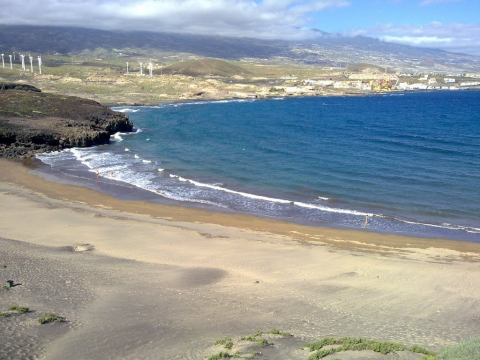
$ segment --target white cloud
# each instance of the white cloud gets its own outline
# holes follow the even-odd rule
[[[113,29],[159,31],[236,36],[246,36],[260,38],[285,38],[292,39],[312,36],[312,32],[304,28],[311,16],[327,8],[349,6],[348,0],[172,0],[62,0],[23,0],[22,4],[12,1],[1,4],[0,24],[77,26],[112,30]]]
[[[351,31],[352,34],[359,34],[376,37],[384,41],[395,42],[409,45],[442,49],[447,51],[471,54],[476,55],[480,55],[480,26],[479,24],[471,24],[449,23],[447,24],[435,21],[428,24],[419,25],[403,24],[405,25],[382,24],[371,28]]]
[[[446,3],[450,3],[459,2],[463,0],[424,0],[418,5],[423,6],[425,6],[435,4]]]
[[[436,46],[443,44],[450,44],[455,40],[451,38],[443,38],[423,36],[416,37],[408,36],[384,36],[379,38],[382,40],[392,42],[396,42],[408,44],[413,44],[417,46],[429,45],[436,44]]]

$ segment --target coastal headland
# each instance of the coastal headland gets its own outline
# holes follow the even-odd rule
[[[71,96],[66,96],[44,93],[33,86],[3,83],[0,87],[0,126],[0,157],[7,158],[27,158],[38,152],[53,151],[74,147],[83,147],[108,143],[111,135],[117,132],[132,131],[133,125],[124,114],[113,111],[94,101]]]

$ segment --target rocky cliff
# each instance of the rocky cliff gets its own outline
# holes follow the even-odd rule
[[[76,97],[54,95],[40,92],[35,88],[29,86],[9,84],[0,84],[0,157],[7,158],[25,158],[30,157],[39,152],[52,151],[73,147],[84,147],[109,143],[109,136],[117,132],[132,132],[133,124],[124,114],[110,110],[97,102]]]

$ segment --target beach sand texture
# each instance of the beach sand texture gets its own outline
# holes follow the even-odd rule
[[[356,231],[309,227],[247,216],[216,213],[200,210],[130,201],[124,201],[84,188],[48,182],[27,172],[28,168],[19,163],[0,161],[0,281],[13,280],[17,286],[0,290],[0,312],[13,305],[27,306],[32,311],[0,318],[0,359],[203,359],[220,350],[213,346],[215,340],[227,336],[235,338],[275,327],[293,334],[293,338],[282,339],[270,336],[275,346],[262,350],[262,359],[306,359],[308,351],[299,349],[303,344],[329,336],[357,336],[423,346],[434,351],[480,333],[480,244],[433,239],[421,239]],[[356,359],[410,358],[408,354],[383,355],[367,352],[362,355],[350,353],[333,357]],[[35,320],[45,312],[54,312],[66,318],[66,323],[39,325]]]

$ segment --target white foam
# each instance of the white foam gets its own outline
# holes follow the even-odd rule
[[[160,169],[157,169],[158,172],[162,172],[166,169],[158,168]]]
[[[116,133],[112,135],[111,134],[111,139],[112,137],[115,141],[119,142],[123,141],[122,134],[117,132],[118,133]]]
[[[136,154],[133,156],[137,159],[141,158]]]
[[[471,233],[480,234],[480,228],[470,227],[463,226],[459,225],[445,223],[439,224],[434,224],[418,222],[395,218],[395,220],[414,225],[418,225],[431,227],[448,229],[453,230],[462,230]]]
[[[129,148],[125,148],[125,152],[130,152],[130,149]]]
[[[142,160],[142,162],[147,164],[153,162],[150,160]]]
[[[130,112],[134,113],[139,111],[139,109],[123,108],[119,108],[115,107],[111,109],[118,112],[126,113]]]
[[[354,210],[331,208],[331,207],[315,205],[301,202],[296,202],[289,200],[268,197],[264,196],[241,192],[222,187],[215,185],[203,183],[196,181],[182,178],[176,175],[170,174],[170,177],[174,178],[178,178],[181,182],[188,182],[196,186],[208,188],[214,190],[221,191],[232,194],[238,195],[243,197],[252,199],[257,200],[270,202],[284,204],[290,204],[298,206],[304,208],[315,209],[330,212],[346,214],[362,216],[367,216],[365,215],[373,216],[367,213]]]
[[[329,201],[331,199],[327,197],[318,196],[318,199],[325,201]]]

